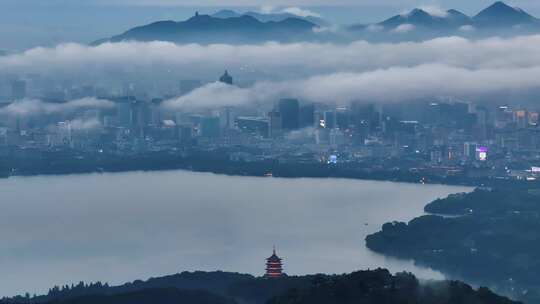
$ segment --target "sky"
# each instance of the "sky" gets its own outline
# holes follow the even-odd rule
[[[455,8],[472,15],[491,4],[493,0],[336,0],[330,1],[324,0],[190,0],[48,0],[0,0],[0,50],[22,50],[38,46],[52,46],[65,42],[88,43],[95,40],[120,33],[132,27],[159,20],[184,20],[196,12],[209,13],[225,8],[233,8],[240,11],[253,10],[282,9],[286,7],[295,6],[315,12],[333,23],[346,24],[376,22],[416,7],[429,6],[436,6],[444,9]],[[535,0],[513,0],[508,3],[525,9],[535,15],[540,17],[540,2]]]

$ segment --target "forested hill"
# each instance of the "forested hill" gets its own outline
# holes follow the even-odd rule
[[[267,304],[325,304],[358,303],[367,304],[404,303],[427,304],[515,304],[519,303],[497,295],[485,288],[475,290],[466,284],[455,281],[438,281],[422,283],[413,275],[408,273],[391,274],[387,269],[360,271],[345,275],[317,275],[293,277],[286,276],[276,279],[256,278],[252,276],[233,273],[218,272],[204,273],[206,272],[185,273],[143,281],[138,281],[113,288],[105,284],[80,285],[73,287],[55,288],[45,297],[21,297],[2,300],[0,304],[14,303],[77,304],[148,304],[152,303],[167,304],[179,303],[186,304]]]
[[[67,300],[58,300],[50,302],[50,304],[178,304],[182,303],[205,304],[237,304],[234,300],[205,291],[170,289],[148,289],[139,291],[115,295],[99,295],[79,297]]]
[[[407,223],[394,222],[384,224],[380,232],[367,236],[366,244],[371,250],[388,255],[406,259],[412,259],[419,263],[443,272],[451,277],[463,279],[467,281],[489,286],[502,293],[511,295],[528,303],[540,303],[538,274],[540,270],[540,191],[536,189],[478,189],[468,194],[455,194],[443,199],[439,199],[427,205],[424,210],[437,215],[427,215],[416,218]]]

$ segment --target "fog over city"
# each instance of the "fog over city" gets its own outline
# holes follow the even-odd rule
[[[25,99],[19,102],[10,104],[5,107],[0,109],[0,114],[4,114],[14,116],[33,116],[40,115],[63,114],[67,114],[86,109],[109,109],[114,107],[114,103],[110,101],[91,97],[78,99],[59,104],[57,103],[50,103],[35,99]]]
[[[532,35],[513,38],[492,38],[475,41],[459,37],[439,38],[421,42],[385,43],[354,42],[343,45],[330,43],[300,43],[284,44],[272,42],[261,45],[200,45],[194,44],[182,45],[166,42],[132,42],[108,43],[97,46],[88,46],[77,44],[63,44],[53,48],[36,48],[21,53],[0,57],[0,70],[13,74],[42,73],[51,79],[60,81],[70,77],[77,77],[83,82],[100,84],[117,82],[116,75],[122,75],[128,79],[134,79],[142,72],[152,76],[152,82],[166,81],[170,75],[185,76],[195,74],[211,81],[222,66],[243,76],[245,84],[240,87],[209,84],[185,96],[172,99],[167,102],[168,108],[246,105],[250,103],[269,103],[281,97],[291,96],[323,103],[348,103],[352,101],[379,102],[391,102],[408,101],[414,98],[433,98],[448,96],[463,98],[475,98],[503,91],[539,89],[540,85],[537,75],[540,67],[540,36]]]

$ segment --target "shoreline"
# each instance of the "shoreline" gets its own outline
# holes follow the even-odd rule
[[[374,169],[358,163],[325,164],[321,163],[304,163],[300,162],[282,163],[276,160],[268,160],[248,162],[242,161],[232,161],[222,156],[216,155],[202,155],[182,156],[163,153],[158,153],[153,155],[135,156],[102,156],[90,155],[83,158],[51,159],[42,159],[26,161],[20,161],[9,159],[0,160],[0,178],[63,175],[70,175],[104,173],[152,172],[182,170],[231,176],[295,178],[338,178],[359,180],[383,181],[416,184],[435,184],[451,186],[521,188],[540,187],[540,182],[523,181],[487,178],[470,178],[464,175],[448,176],[438,176],[427,173],[411,172],[404,169]]]

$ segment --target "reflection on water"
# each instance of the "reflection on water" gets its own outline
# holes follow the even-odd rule
[[[24,292],[39,293],[56,284],[102,280],[114,284],[187,270],[219,270],[245,272],[260,275],[264,269],[264,261],[275,244],[285,263],[287,274],[340,273],[369,268],[386,267],[393,271],[411,271],[424,278],[442,278],[440,273],[416,267],[412,263],[389,259],[365,249],[364,239],[367,234],[377,231],[384,222],[394,220],[407,221],[422,213],[424,205],[435,198],[469,190],[468,188],[433,185],[419,185],[337,179],[291,179],[234,177],[178,171],[162,172],[13,178],[0,181],[0,268],[2,272],[0,297]]]

